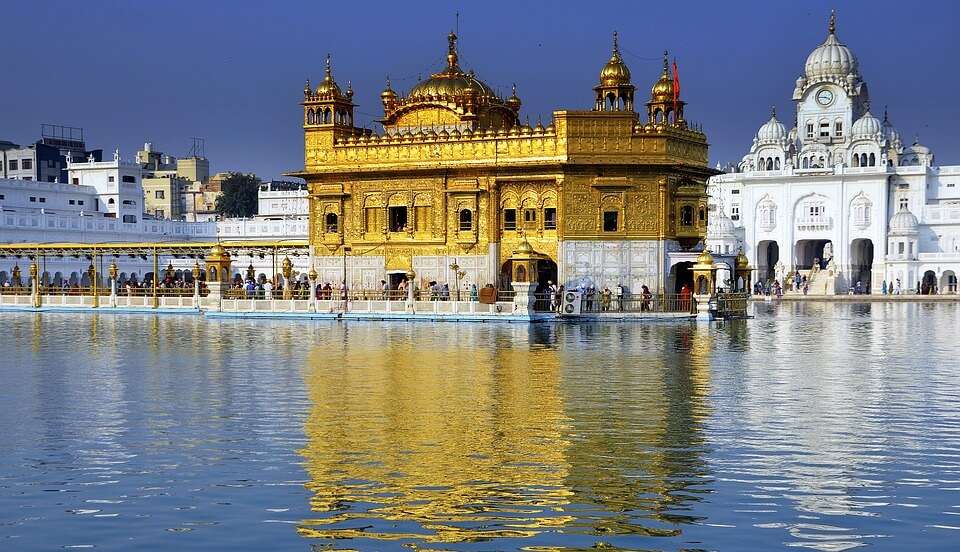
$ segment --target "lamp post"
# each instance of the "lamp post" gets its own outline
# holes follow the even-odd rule
[[[449,265],[449,267],[455,274],[456,295],[456,299],[458,302],[461,300],[460,289],[460,280],[466,275],[466,271],[463,270],[462,271],[455,258],[454,262]]]
[[[341,293],[344,304],[343,309],[345,312],[347,309],[347,297],[348,299],[347,290],[347,255],[351,250],[350,246],[343,245],[343,268],[342,291]]]
[[[116,263],[114,259],[111,263],[108,268],[108,273],[110,280],[110,307],[116,307],[117,298],[116,295],[116,290],[117,278],[119,271]]]
[[[200,282],[199,278],[202,273],[202,270],[197,259],[195,263],[192,270],[194,293],[194,300],[196,309],[199,310],[200,308]]]

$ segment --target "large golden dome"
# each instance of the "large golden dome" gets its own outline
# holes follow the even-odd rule
[[[472,92],[479,97],[497,97],[492,88],[475,77],[472,72],[466,73],[458,66],[458,55],[456,49],[457,36],[452,31],[448,36],[449,47],[447,56],[448,66],[443,71],[431,75],[429,79],[420,82],[413,87],[408,95],[408,98],[438,97],[449,97],[462,95],[468,92]]]

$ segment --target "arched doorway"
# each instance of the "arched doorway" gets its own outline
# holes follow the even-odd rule
[[[693,274],[692,270],[693,262],[679,262],[671,268],[671,277],[674,283],[673,292],[679,294],[681,289],[685,286],[689,289],[693,290]]]
[[[937,294],[937,280],[934,271],[929,270],[923,273],[920,290],[921,294],[926,295]]]
[[[824,252],[828,245],[832,246],[830,240],[799,240],[796,244],[796,265],[798,269],[811,269],[815,260],[819,260],[820,268],[825,268],[827,263]]]
[[[958,290],[958,279],[953,270],[945,270],[941,276],[940,285],[940,289],[941,293],[946,293],[955,294]]]
[[[872,240],[868,239],[855,239],[851,244],[851,277],[850,284],[853,288],[859,281],[865,293],[869,293],[871,289],[872,268],[874,257],[874,248]]]
[[[757,252],[757,281],[765,283],[775,277],[775,265],[780,261],[779,244],[775,241],[766,240],[759,242]]]
[[[553,261],[549,259],[540,259],[537,264],[538,291],[545,291],[550,282],[556,284],[558,275],[557,264]]]

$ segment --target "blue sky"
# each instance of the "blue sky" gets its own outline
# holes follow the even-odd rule
[[[372,2],[167,0],[162,2],[114,1],[7,0],[0,9],[5,25],[5,62],[0,138],[27,144],[38,137],[41,122],[84,127],[89,147],[121,148],[127,158],[148,139],[163,151],[184,156],[194,135],[204,137],[212,169],[252,171],[267,179],[302,167],[301,99],[304,79],[322,79],[324,55],[331,53],[337,82],[353,81],[358,120],[366,123],[382,114],[379,98],[387,74],[399,92],[443,66],[447,35],[460,11],[460,65],[475,69],[482,80],[506,93],[514,81],[531,122],[558,109],[589,109],[599,71],[609,55],[612,31],[617,30],[641,100],[659,75],[663,49],[678,59],[687,118],[702,124],[711,144],[711,163],[740,159],[774,104],[786,120],[793,111],[790,95],[808,53],[824,39],[830,7],[838,9],[838,37],[856,53],[878,116],[888,104],[891,119],[908,142],[919,132],[921,141],[934,149],[939,164],[960,164],[960,71],[960,42],[955,27],[960,18],[960,3],[872,1],[667,2],[670,13],[654,12],[649,2]]]

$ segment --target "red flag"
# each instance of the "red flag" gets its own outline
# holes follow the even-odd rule
[[[678,69],[677,64],[674,58],[673,65],[673,101],[674,121],[679,121],[678,105],[680,93],[680,85]]]

